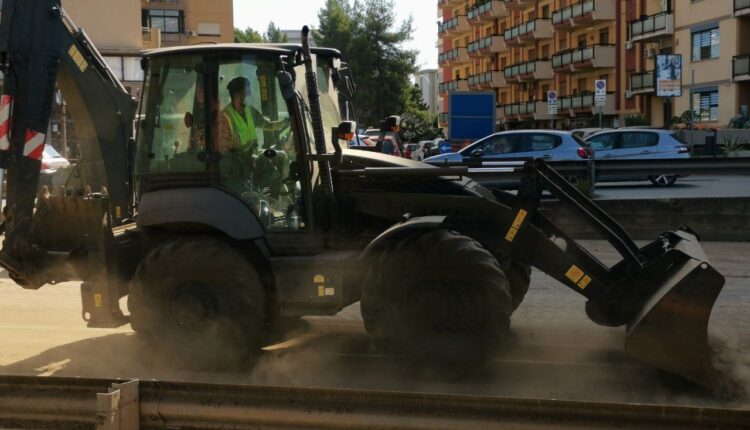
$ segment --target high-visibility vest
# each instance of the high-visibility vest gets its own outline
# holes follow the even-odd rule
[[[249,142],[257,139],[256,130],[252,114],[248,106],[244,106],[245,117],[243,118],[234,108],[231,104],[228,104],[223,111],[223,114],[229,125],[232,136],[233,143],[241,147],[247,146]]]

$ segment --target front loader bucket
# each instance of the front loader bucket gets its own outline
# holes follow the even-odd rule
[[[663,260],[663,265],[656,261],[655,267],[663,266],[663,277],[651,272],[660,284],[647,289],[653,292],[627,327],[626,351],[635,358],[660,368],[682,376],[687,379],[710,388],[717,388],[719,376],[712,363],[712,351],[708,343],[708,322],[713,305],[724,284],[724,277],[710,265],[696,237],[689,232],[679,231],[670,234],[676,241],[674,248],[656,260]],[[650,280],[641,278],[644,283]]]

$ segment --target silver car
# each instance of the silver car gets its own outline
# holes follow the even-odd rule
[[[479,140],[458,152],[438,155],[426,159],[427,162],[445,161],[452,162],[462,162],[464,158],[474,157],[483,160],[493,160],[529,158],[541,158],[547,161],[579,160],[588,158],[590,152],[585,148],[586,142],[578,137],[564,131],[544,130],[515,130],[495,133]]]
[[[601,160],[610,160],[665,159],[679,159],[690,158],[689,149],[687,145],[679,139],[675,132],[669,130],[646,128],[641,129],[633,128],[597,133],[586,140],[588,146],[593,152],[596,159]],[[612,178],[607,181],[645,180],[647,179],[657,186],[672,186],[678,178],[674,175],[665,175],[656,173],[643,178]]]

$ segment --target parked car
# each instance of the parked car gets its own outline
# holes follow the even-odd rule
[[[426,160],[430,162],[437,161],[461,162],[465,158],[470,157],[489,160],[531,158],[542,158],[548,161],[577,160],[589,158],[589,152],[584,146],[586,142],[568,132],[548,130],[516,130],[495,133],[479,140],[458,152],[443,154],[431,157]]]
[[[396,156],[401,157],[404,151],[403,144],[397,132],[387,132],[383,140],[384,153]],[[365,133],[368,137],[369,142],[374,146],[378,146],[377,144],[380,137],[380,130],[372,128],[366,130]]]
[[[370,147],[375,145],[369,139],[367,135],[363,134],[357,134],[349,143],[349,148],[362,147]]]
[[[417,143],[417,148],[411,152],[411,158],[414,160],[421,161],[426,158],[426,154],[430,144],[434,141],[432,140],[424,140]]]
[[[423,150],[423,160],[436,155],[440,155],[440,144],[443,139],[437,138],[430,142],[428,146]]]
[[[408,143],[404,145],[404,149],[403,156],[405,158],[413,159],[413,153],[419,146],[418,144],[414,143]]]
[[[599,133],[586,139],[587,145],[593,152],[595,159],[605,160],[624,159],[630,160],[639,159],[682,159],[690,157],[688,146],[672,131],[668,130],[647,128],[629,128]],[[645,178],[634,177],[608,178],[607,181],[648,180],[657,186],[670,186],[674,184],[679,176],[675,175],[662,175],[655,171],[654,175],[649,175]]]
[[[589,137],[595,134],[605,131],[610,131],[615,129],[609,128],[603,127],[605,128],[582,128],[571,130],[572,134],[584,140]]]
[[[52,188],[53,182],[53,176],[64,169],[70,166],[70,162],[55,150],[55,148],[50,145],[45,145],[44,148],[41,160],[41,173],[39,181],[39,188],[45,185]]]

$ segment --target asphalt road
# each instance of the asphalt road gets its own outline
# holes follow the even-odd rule
[[[307,327],[285,342],[266,348],[258,361],[236,369],[195,373],[175,368],[172,358],[154,355],[127,326],[116,329],[87,329],[80,316],[80,294],[76,283],[68,283],[45,287],[37,291],[23,290],[6,278],[0,279],[0,374],[177,380],[203,382],[352,388],[599,401],[738,407],[750,409],[750,399],[742,392],[750,392],[750,267],[747,263],[750,243],[705,243],[704,247],[717,269],[727,277],[727,283],[714,308],[708,332],[719,362],[733,382],[724,399],[718,399],[706,390],[631,359],[623,350],[625,329],[596,326],[584,316],[584,299],[537,271],[532,274],[532,286],[525,301],[514,315],[510,340],[485,372],[469,377],[458,377],[450,372],[420,367],[400,357],[384,355],[374,350],[362,326],[358,305],[351,306],[334,317],[305,319]],[[611,261],[612,253],[603,243],[590,241],[583,244],[605,261]]]
[[[680,177],[672,187],[659,187],[652,185],[649,181],[633,182],[611,182],[597,183],[595,193],[595,199],[618,199],[623,200],[627,199],[678,198],[750,197],[750,176],[697,176]]]

